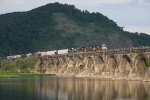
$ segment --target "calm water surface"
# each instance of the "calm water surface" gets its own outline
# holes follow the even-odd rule
[[[67,78],[49,77],[36,77],[38,78],[24,79],[0,79],[0,100],[150,100],[150,84],[149,82],[131,81],[125,81],[121,80],[117,81],[112,81],[106,80],[82,78]]]

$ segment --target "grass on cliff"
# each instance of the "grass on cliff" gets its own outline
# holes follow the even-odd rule
[[[36,65],[37,61],[38,60],[32,57],[28,57],[26,58],[21,58],[13,60],[8,60],[6,59],[0,62],[0,72],[17,72],[26,73],[30,73],[30,71],[34,69]]]
[[[8,60],[6,59],[0,62],[0,78],[31,78],[45,76],[51,76],[55,74],[50,74],[38,73],[34,73],[31,71],[35,70],[36,62],[37,64],[37,59],[32,57],[26,57],[28,58],[23,58]]]
[[[146,64],[149,68],[150,66],[150,59],[149,59],[145,61]]]
[[[0,74],[0,78],[31,78],[45,76],[54,76],[54,74],[49,74],[35,73],[11,73],[5,72],[7,73],[1,72]]]

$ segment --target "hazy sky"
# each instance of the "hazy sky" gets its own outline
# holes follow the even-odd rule
[[[126,31],[127,30],[133,32],[144,32],[150,34],[150,0],[0,0],[0,14],[17,11],[25,11],[30,10],[37,7],[50,3],[58,2],[63,3],[72,4],[76,6],[78,8],[82,10],[87,10],[91,12],[99,12],[105,15],[111,19],[118,23],[119,26],[124,26]]]

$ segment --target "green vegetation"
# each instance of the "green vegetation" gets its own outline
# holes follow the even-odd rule
[[[150,66],[150,59],[149,59],[145,61],[146,64],[149,68]]]
[[[2,73],[1,71],[0,76],[0,78],[30,78],[37,77],[41,76],[39,77],[44,76],[54,76],[54,74],[42,74],[38,73],[40,74],[30,73],[7,73],[9,72]]]
[[[82,11],[76,8],[72,5],[53,3],[54,4],[50,4],[25,12],[17,12],[0,15],[0,56],[4,56],[16,54],[20,54],[32,52],[37,51],[50,50],[66,48],[77,47],[96,44],[105,43],[112,47],[120,47],[141,46],[150,46],[150,36],[146,34],[142,33],[136,33],[134,34],[129,32],[123,31],[123,27],[119,27],[116,22],[115,22],[103,15],[99,13],[91,13],[87,11]],[[6,61],[4,64],[9,64],[10,69],[13,64],[11,66],[10,62]],[[22,69],[27,66],[25,65],[26,66],[22,66]],[[19,61],[19,64],[24,63]],[[3,68],[6,69],[8,68]]]
[[[6,60],[8,59],[1,61],[0,70],[2,72],[17,72],[28,73],[35,68],[35,67],[37,60],[35,58],[29,57],[31,58],[21,58],[14,60]]]

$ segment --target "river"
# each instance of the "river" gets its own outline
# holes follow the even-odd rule
[[[55,77],[37,77],[33,78],[6,78],[0,79],[0,100],[150,100],[150,82],[135,81],[115,80],[116,81],[110,80],[106,80],[87,78],[75,78]]]

